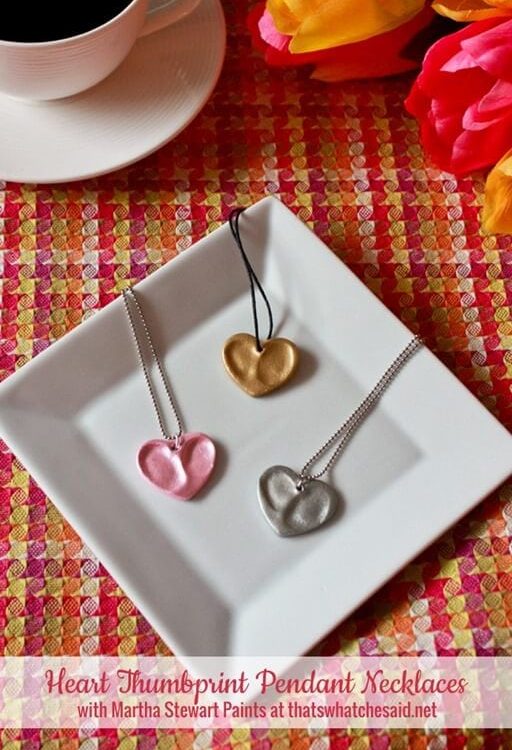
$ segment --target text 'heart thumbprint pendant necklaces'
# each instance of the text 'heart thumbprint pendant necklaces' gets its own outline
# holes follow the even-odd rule
[[[299,474],[286,466],[273,466],[264,472],[259,481],[259,500],[261,508],[267,520],[276,533],[282,536],[295,536],[313,531],[327,522],[335,512],[339,502],[336,490],[319,478],[326,474],[348,443],[355,432],[409,359],[422,345],[422,340],[415,336],[395,359],[366,397],[338,429],[311,457],[304,465]],[[310,473],[311,468],[329,448],[334,450],[323,468],[316,473]]]
[[[254,326],[254,336],[247,333],[238,333],[230,337],[225,343],[223,351],[223,360],[225,368],[236,384],[251,396],[257,397],[266,395],[279,388],[291,379],[298,367],[299,351],[294,343],[284,338],[273,338],[274,323],[270,302],[250,262],[244,247],[240,232],[239,221],[244,209],[234,209],[229,218],[229,226],[244,263],[249,278]],[[256,290],[260,293],[268,313],[269,327],[266,340],[261,341],[256,296]]]
[[[137,460],[140,471],[154,486],[176,499],[189,500],[197,494],[208,480],[214,467],[216,450],[213,441],[205,434],[185,432],[182,420],[156,350],[144,315],[139,301],[134,289],[128,289],[123,292],[123,299],[138,355],[162,435],[162,439],[154,439],[143,444],[139,450]],[[153,386],[149,369],[146,363],[134,314],[136,313],[146,340],[149,351],[155,363],[175,420],[177,424],[177,432],[171,435],[167,433],[158,398]]]

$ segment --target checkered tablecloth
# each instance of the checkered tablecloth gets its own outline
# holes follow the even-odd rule
[[[4,378],[118,295],[120,280],[140,280],[225,221],[232,206],[246,206],[271,193],[296,212],[411,330],[422,335],[429,346],[498,419],[512,428],[512,238],[484,236],[478,225],[483,183],[481,176],[457,179],[429,165],[422,152],[415,122],[405,115],[402,105],[410,80],[328,85],[312,82],[304,71],[270,70],[252,51],[245,24],[248,3],[226,0],[229,51],[219,86],[201,114],[173,143],[131,168],[88,182],[50,187],[0,183],[1,369]],[[0,447],[0,643],[4,655],[150,654],[167,652],[165,645],[4,444]],[[423,650],[440,654],[512,654],[512,486],[502,488],[416,560],[327,638],[322,648],[328,654],[413,654]],[[84,740],[72,732],[0,732],[4,749],[98,748],[230,748],[270,750],[379,749],[512,748],[511,734],[452,731],[427,735],[420,731],[309,733],[305,732],[148,732],[137,735],[105,731]]]

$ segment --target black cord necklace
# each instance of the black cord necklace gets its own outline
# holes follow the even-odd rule
[[[252,396],[263,396],[277,389],[289,381],[297,369],[299,360],[299,351],[294,343],[284,338],[273,338],[274,320],[270,301],[250,261],[244,246],[240,230],[240,217],[245,209],[233,210],[229,218],[229,226],[247,272],[249,280],[254,330],[254,335],[246,333],[239,333],[232,336],[224,343],[223,359],[226,370],[239,387]],[[265,340],[261,339],[256,296],[259,291],[268,313],[268,334]]]
[[[261,353],[263,349],[261,342],[259,331],[259,325],[256,294],[256,290],[259,291],[266,307],[269,321],[269,331],[267,336],[267,340],[272,339],[274,324],[271,306],[268,298],[250,262],[244,247],[240,233],[239,224],[240,217],[245,209],[236,209],[229,215],[229,223],[232,234],[239,249],[249,277],[252,308],[254,327],[254,334],[257,346],[257,351]]]

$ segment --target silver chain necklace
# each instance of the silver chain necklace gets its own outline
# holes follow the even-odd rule
[[[397,356],[383,374],[374,387],[343,423],[313,455],[309,458],[298,473],[285,466],[273,466],[263,473],[259,481],[259,502],[265,517],[276,533],[282,536],[293,536],[310,532],[321,526],[331,518],[339,503],[337,492],[328,484],[320,480],[329,470],[343,451],[358,428],[364,421],[407,362],[422,345],[421,339],[416,335]],[[315,473],[310,473],[313,466],[333,445],[335,447],[323,468]]]
[[[132,334],[141,366],[163,438],[167,440],[179,441],[184,431],[183,422],[172,393],[169,383],[162,366],[151,336],[150,330],[144,315],[139,301],[134,289],[130,288],[123,291],[123,298]],[[141,343],[138,335],[137,328],[129,299],[132,299],[137,313],[152,357],[157,367],[159,375],[178,428],[176,433],[172,435],[167,432],[164,419],[161,410],[149,373],[143,354]]]
[[[189,500],[199,492],[207,481],[214,467],[216,450],[212,440],[203,433],[187,433],[184,429],[184,424],[164,370],[152,339],[151,333],[135,290],[131,288],[123,291],[123,299],[131,331],[140,363],[163,439],[155,439],[145,442],[138,452],[137,461],[140,471],[149,482],[165,493],[177,499]],[[177,431],[172,434],[168,432],[160,404],[152,382],[150,372],[145,360],[136,322],[134,311],[137,315],[151,355],[156,365],[164,390],[177,425]]]

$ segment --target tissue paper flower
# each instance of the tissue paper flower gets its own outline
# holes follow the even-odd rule
[[[423,143],[435,162],[442,168],[457,173],[464,173],[494,164],[512,147],[512,21],[500,19],[473,22],[459,31],[437,41],[427,53],[420,73],[405,103],[408,111],[419,119]]]
[[[419,66],[419,56],[411,51],[414,39],[429,26],[435,14],[430,7],[425,7],[411,19],[394,29],[367,40],[311,52],[296,53],[291,51],[292,37],[283,33],[276,28],[273,17],[263,3],[259,3],[252,10],[248,19],[248,24],[252,34],[254,45],[263,51],[267,63],[274,66],[314,65],[313,78],[330,82],[361,78],[381,77],[413,70]]]
[[[289,47],[291,53],[306,53],[357,42],[389,32],[407,22],[422,10],[426,0],[342,0],[268,0],[267,7],[277,30],[283,34],[291,37]]]
[[[482,222],[485,230],[492,233],[512,233],[512,149],[505,155],[488,175],[485,190],[485,195]]]
[[[433,7],[438,13],[456,21],[465,22],[483,20],[498,17],[512,16],[512,0],[442,0],[442,2],[434,2]]]

